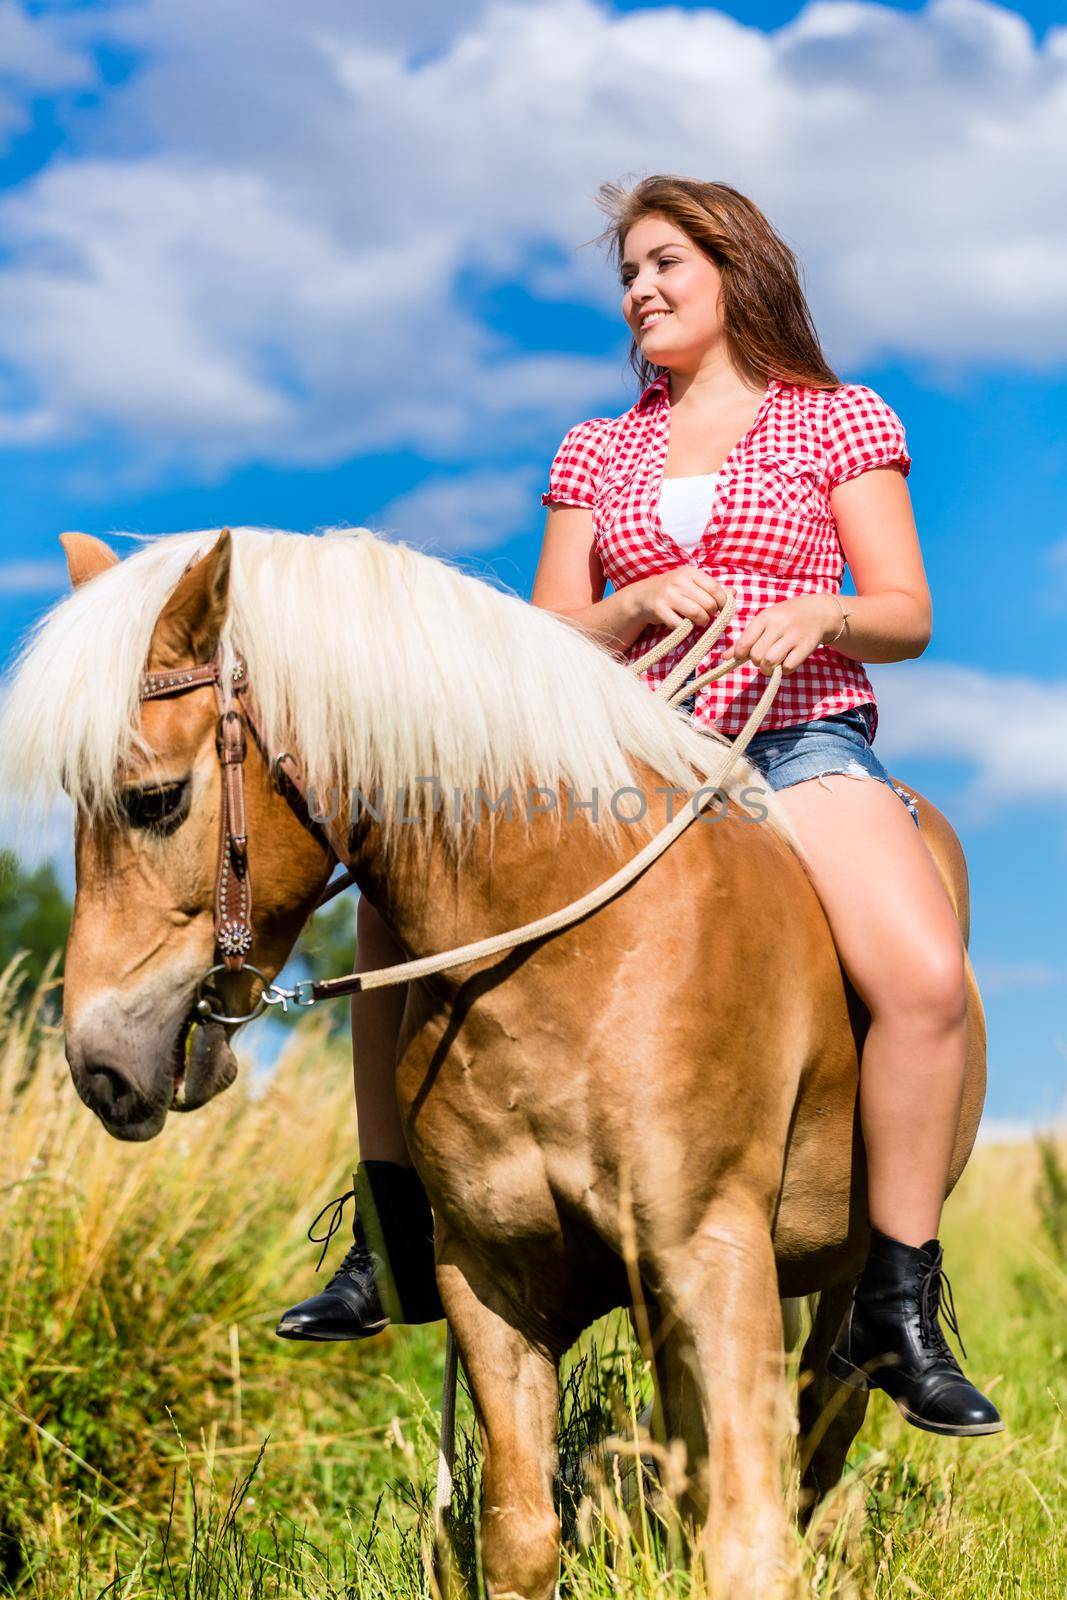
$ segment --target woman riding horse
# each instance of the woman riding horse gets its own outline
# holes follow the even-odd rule
[[[602,192],[642,394],[621,417],[585,420],[567,433],[551,467],[543,548],[531,599],[633,659],[685,620],[705,628],[733,589],[739,606],[717,647],[743,665],[697,691],[688,704],[693,720],[736,736],[755,706],[767,675],[780,664],[783,686],[746,753],[779,797],[802,843],[845,971],[871,1014],[861,1060],[859,1109],[867,1164],[872,1241],[867,1263],[829,1357],[828,1370],[848,1385],[886,1389],[912,1424],[944,1435],[986,1434],[1002,1428],[996,1408],[963,1374],[938,1325],[943,1257],[937,1234],[961,1103],[965,1058],[965,955],[959,922],[918,825],[916,808],[871,750],[879,715],[864,663],[919,657],[931,637],[931,603],[905,481],[910,465],[902,423],[879,396],[863,385],[841,384],[822,356],[791,252],[754,204],[728,185],[654,176],[629,192],[606,184]],[[406,986],[357,994],[351,1001],[359,1148],[353,1245],[324,1291],[285,1312],[276,1331],[289,1339],[360,1339],[386,1326],[385,1300],[415,1323],[442,1315],[434,1283],[431,1212],[408,1155],[393,1088],[397,1039],[406,1003]],[[400,963],[405,954],[365,897],[358,909],[358,971]],[[650,685],[662,682],[686,648],[684,642],[644,674]],[[846,558],[858,592],[844,606],[839,593]]]

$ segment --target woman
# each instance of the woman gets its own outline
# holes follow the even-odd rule
[[[739,607],[714,650],[742,665],[689,700],[692,718],[733,736],[744,726],[775,664],[782,667],[781,687],[748,751],[797,828],[845,969],[871,1014],[860,1071],[860,1115],[867,1156],[872,1240],[869,1258],[831,1356],[829,1369],[846,1383],[884,1387],[914,1425],[952,1435],[994,1432],[1003,1426],[995,1408],[962,1373],[938,1324],[943,1259],[937,1235],[962,1093],[965,1056],[964,950],[958,922],[918,826],[914,804],[872,753],[878,707],[862,662],[916,658],[930,641],[931,605],[905,480],[910,464],[900,419],[868,387],[840,384],[822,356],[790,251],[752,202],[727,185],[653,176],[629,192],[607,185],[602,191],[642,395],[622,417],[592,419],[571,428],[555,457],[543,503],[550,509],[532,598],[632,658],[687,618],[705,628],[732,589]],[[357,1174],[356,1244],[325,1293],[287,1313],[278,1331],[290,1337],[360,1337],[385,1324],[383,1254],[390,1253],[400,1301],[410,1321],[440,1313],[431,1290],[431,1218],[407,1157],[391,1084],[403,989],[356,996],[352,1011],[362,1053],[356,1078],[363,1183]],[[365,968],[404,959],[379,918],[361,903],[358,943]],[[650,685],[664,680],[689,640],[645,673]],[[838,596],[846,556],[858,591],[846,607]],[[357,1216],[374,1217],[376,1256],[369,1251]]]

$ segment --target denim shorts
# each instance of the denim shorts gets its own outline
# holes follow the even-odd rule
[[[871,748],[872,715],[866,703],[829,716],[770,730],[758,729],[744,754],[766,779],[772,790],[780,790],[802,781],[834,773],[871,777],[888,785],[906,805],[916,826],[920,825],[917,805],[913,796],[894,781]],[[680,708],[691,713],[694,700],[691,696]]]

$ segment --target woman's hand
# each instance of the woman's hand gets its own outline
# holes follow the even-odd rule
[[[750,659],[764,675],[769,676],[775,665],[781,665],[784,677],[794,672],[813,651],[835,634],[841,625],[842,615],[835,597],[825,592],[797,596],[769,607],[749,621],[731,652],[738,662]]]
[[[684,566],[631,584],[623,591],[630,599],[643,626],[663,625],[673,629],[688,618],[700,627],[706,627],[727,601],[725,588],[701,568],[696,566]]]

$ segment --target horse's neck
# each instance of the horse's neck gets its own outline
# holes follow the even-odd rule
[[[413,957],[458,946],[517,927],[569,904],[615,871],[622,861],[581,822],[559,827],[548,817],[534,817],[527,833],[517,812],[513,822],[498,818],[491,849],[488,821],[481,824],[466,855],[457,863],[454,852],[446,847],[437,828],[412,827],[401,845],[387,856],[373,824],[362,829],[354,839],[354,869],[360,890],[378,910],[405,949]],[[638,846],[623,840],[627,855]]]

